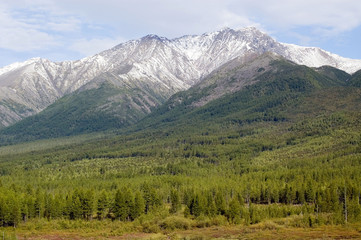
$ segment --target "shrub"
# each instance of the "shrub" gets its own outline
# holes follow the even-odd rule
[[[191,223],[192,220],[177,216],[170,216],[165,219],[160,223],[160,227],[165,230],[171,230],[180,229],[185,230],[190,229],[192,224]]]

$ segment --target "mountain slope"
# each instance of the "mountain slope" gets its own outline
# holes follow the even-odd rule
[[[7,126],[23,118],[41,111],[58,99],[66,94],[74,91],[91,79],[107,68],[100,63],[100,57],[91,61],[82,60],[73,62],[54,63],[48,60],[38,58],[32,59],[23,63],[18,63],[8,66],[5,71],[1,68],[0,75],[0,104],[3,108],[1,114],[0,124],[4,126]],[[12,102],[16,107],[12,108],[6,108],[6,102]],[[27,111],[21,110],[26,108]]]
[[[241,30],[223,29],[216,32],[208,33],[198,36],[186,36],[172,40],[154,35],[149,35],[137,40],[132,40],[100,53],[80,60],[55,63],[48,60],[38,58],[29,60],[23,63],[16,63],[0,69],[0,126],[8,126],[24,118],[37,113],[43,110],[58,99],[65,95],[73,92],[84,86],[103,74],[109,73],[119,81],[123,81],[125,85],[140,89],[145,86],[165,100],[177,92],[188,89],[217,68],[235,58],[245,58],[253,54],[259,55],[268,52],[274,52],[298,64],[302,64],[312,67],[319,67],[323,65],[329,65],[351,73],[361,69],[361,60],[346,59],[317,48],[302,47],[278,42],[266,34],[254,28],[246,28]]]
[[[156,128],[162,125],[171,125],[179,123],[198,124],[202,125],[203,122],[224,121],[254,122],[255,121],[284,120],[283,108],[297,103],[299,99],[303,98],[318,90],[346,86],[346,81],[335,79],[319,73],[312,69],[305,66],[301,66],[289,61],[282,57],[271,53],[267,53],[260,56],[252,57],[253,59],[243,63],[237,59],[230,62],[221,67],[193,87],[186,91],[178,93],[173,96],[162,106],[148,116],[138,124],[138,129],[149,127]]]
[[[341,81],[346,82],[350,80],[351,79],[351,75],[339,69],[329,66],[321,66],[323,67],[315,68],[314,70],[319,73],[328,77],[332,79]]]
[[[352,75],[352,76],[349,82],[349,85],[357,87],[361,87],[361,70],[360,70],[356,72]]]
[[[266,121],[285,118],[281,113],[279,107],[297,103],[297,99],[305,96],[318,89],[343,86],[347,84],[346,73],[330,67],[314,70],[305,66],[298,65],[274,53],[266,53],[261,55],[252,54],[241,58],[236,58],[221,66],[188,90],[175,94],[163,105],[166,100],[159,92],[154,91],[158,86],[143,83],[125,82],[117,75],[108,73],[101,75],[85,85],[75,92],[60,99],[39,114],[28,118],[1,131],[4,141],[10,141],[18,139],[25,140],[73,135],[90,132],[127,127],[137,122],[149,114],[151,114],[136,126],[139,129],[146,127],[157,127],[163,123],[168,124],[179,121],[193,125],[208,121],[222,121],[223,117],[227,117],[227,121],[234,121],[233,116],[241,122]],[[341,80],[336,76],[341,75]]]
[[[1,131],[4,141],[11,142],[39,139],[75,135],[85,133],[125,127],[131,125],[151,112],[151,109],[165,100],[156,94],[147,92],[143,89],[120,86],[115,80],[117,76],[111,76],[108,75],[100,77],[84,86],[77,91],[61,98],[38,114],[29,117]],[[112,81],[107,81],[108,77]]]

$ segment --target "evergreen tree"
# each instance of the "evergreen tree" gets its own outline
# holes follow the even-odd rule
[[[196,194],[194,198],[193,198],[189,207],[190,211],[190,214],[196,216],[196,217],[200,216],[203,212],[204,208],[203,210],[204,202],[202,200],[200,195],[198,194]]]
[[[215,196],[215,203],[217,210],[217,214],[220,215],[224,215],[226,212],[226,202],[223,195],[218,191]]]
[[[75,195],[74,197],[73,195],[70,211],[70,219],[78,219],[82,218],[83,215],[82,204],[80,199],[79,196]]]
[[[240,222],[240,218],[241,206],[238,200],[234,198],[230,201],[229,206],[227,212],[227,216],[230,222],[234,223],[238,223]]]
[[[143,214],[144,214],[145,209],[145,205],[144,200],[142,195],[138,190],[135,194],[134,203],[134,205],[131,212],[131,219],[133,220],[137,218]]]
[[[149,186],[150,185],[146,184],[143,187],[143,196],[145,203],[145,213],[148,213],[150,210],[159,206],[161,206],[162,203],[160,198],[154,188]]]
[[[89,220],[93,219],[92,218],[94,207],[94,194],[93,190],[89,190],[82,194],[82,196],[81,200],[82,204],[83,218]]]
[[[300,189],[296,191],[296,199],[297,203],[302,204],[304,204],[306,200],[305,199],[305,190],[303,186],[299,188]]]
[[[261,217],[258,211],[257,212],[257,207],[252,204],[250,204],[249,209],[250,222],[251,224],[255,224],[259,222],[260,222],[261,218]]]
[[[73,219],[72,209],[73,207],[73,199],[71,195],[67,194],[65,198],[65,205],[63,211],[63,215],[71,219]]]
[[[53,198],[52,215],[53,218],[61,218],[63,214],[65,205],[64,203],[64,199],[62,198],[60,194],[55,194]]]
[[[36,193],[35,194],[35,200],[34,204],[35,212],[36,217],[41,218],[39,217],[43,217],[44,209],[44,198],[43,193],[39,190],[41,189],[37,189]]]
[[[118,190],[116,193],[114,203],[114,213],[117,218],[122,221],[130,220],[131,218],[131,211],[133,207],[133,203],[134,204],[132,195],[129,189],[127,188],[122,188],[122,190]]]
[[[103,220],[106,216],[106,213],[109,207],[109,201],[107,193],[104,191],[102,191],[99,198],[98,197],[97,206],[97,216],[99,220]]]
[[[212,216],[212,217],[216,215],[217,213],[217,209],[214,199],[212,195],[212,193],[209,193],[207,197],[207,199],[206,212],[205,210],[206,215]]]
[[[171,212],[169,213],[175,213],[181,208],[181,204],[179,195],[178,191],[177,191],[173,189],[172,188],[170,195],[171,206],[169,211]]]
[[[312,180],[308,180],[306,184],[305,195],[305,201],[309,203],[313,203],[315,200],[315,193],[313,185],[311,181]]]
[[[115,195],[114,201],[113,212],[116,218],[117,218],[122,221],[121,216],[125,215],[125,213],[123,213],[124,209],[124,202],[123,197],[124,199],[122,192],[119,190],[118,189]]]
[[[29,212],[27,203],[27,199],[25,198],[23,198],[21,204],[21,218],[23,222],[27,222],[27,220],[29,217]]]
[[[38,215],[36,215],[35,203],[35,199],[33,195],[26,195],[25,200],[24,198],[25,203],[23,203],[27,205],[26,208],[28,212],[28,216],[26,217],[30,218],[34,218]]]
[[[53,199],[51,195],[49,194],[45,194],[44,197],[44,217],[48,219],[52,218],[53,212]]]
[[[21,218],[21,211],[20,200],[17,196],[16,198],[13,192],[12,194],[9,195],[7,205],[8,214],[7,215],[7,224],[12,226],[16,227],[19,222],[20,222]]]
[[[194,197],[194,190],[190,189],[186,189],[183,194],[183,204],[186,204],[184,205],[189,206],[191,202]]]
[[[0,226],[4,226],[5,224],[5,216],[7,209],[6,203],[2,193],[0,195]]]

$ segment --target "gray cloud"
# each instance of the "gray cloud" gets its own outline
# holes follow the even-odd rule
[[[106,49],[113,47],[118,44],[125,41],[125,39],[124,39],[120,37],[116,38],[101,38],[83,39],[79,39],[73,42],[73,44],[68,48],[74,51],[79,52],[85,56],[90,56],[100,52]]]
[[[40,30],[41,26],[36,24],[28,23],[21,19],[17,19],[12,16],[10,12],[7,11],[0,6],[0,33],[1,31],[0,40],[0,48],[8,49],[15,51],[30,51],[44,48],[48,48],[57,45],[58,43],[55,37],[48,33]]]
[[[76,1],[66,0],[58,1],[57,5],[66,11],[73,11],[81,14],[90,21],[96,21],[105,23],[113,26],[118,29],[127,29],[130,27],[136,27],[141,30],[149,32],[158,32],[167,35],[173,36],[188,32],[193,32],[198,33],[204,31],[214,30],[220,26],[224,26],[228,24],[232,27],[239,28],[250,24],[263,25],[269,28],[288,30],[300,26],[309,26],[332,31],[336,33],[351,30],[361,24],[361,1],[355,0],[304,0],[300,1],[280,0],[275,1],[263,0],[150,0],[120,0],[116,1],[112,0],[96,0],[88,1],[80,0]]]
[[[300,1],[280,0],[141,0],[29,0],[13,0],[0,4],[0,48],[18,51],[32,51],[40,49],[63,48],[63,55],[67,51],[78,52],[80,56],[93,52],[91,48],[98,50],[108,48],[117,41],[138,38],[147,34],[152,33],[171,38],[177,37],[187,34],[199,34],[228,26],[236,29],[251,25],[258,27],[274,36],[285,34],[295,37],[301,42],[314,43],[314,39],[322,37],[332,37],[359,27],[361,23],[361,0],[304,0]],[[305,27],[309,29],[307,35],[298,29]]]

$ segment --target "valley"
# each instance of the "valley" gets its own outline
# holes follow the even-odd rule
[[[325,239],[360,238],[361,228],[361,110],[360,71],[347,72],[334,66],[310,66],[302,65],[276,52],[266,51],[211,61],[212,65],[196,77],[180,77],[182,84],[159,88],[160,80],[171,79],[162,75],[154,83],[151,78],[124,79],[118,70],[103,73],[75,90],[59,98],[41,111],[0,130],[0,230],[10,239],[259,239]],[[214,38],[233,39],[236,32],[230,29],[202,36],[186,36],[172,41],[151,35],[139,41],[175,44],[180,48],[187,46],[185,42],[189,37],[207,42]],[[195,66],[206,63],[206,58],[186,52]],[[237,36],[241,38],[263,34],[249,29]],[[265,38],[274,49],[284,49],[282,45]],[[129,42],[115,48],[134,47],[135,42]],[[124,75],[133,71],[123,67]],[[203,51],[202,44],[193,46]]]

